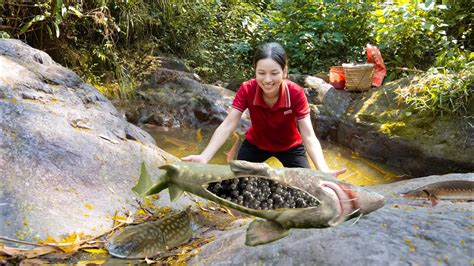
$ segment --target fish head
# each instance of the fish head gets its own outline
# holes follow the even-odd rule
[[[157,230],[150,230],[149,225],[145,224],[141,224],[139,225],[131,226],[127,227],[122,231],[115,234],[111,239],[107,241],[105,246],[111,255],[120,258],[127,258],[129,259],[142,258],[150,256],[149,250],[158,249],[163,249],[163,244],[165,240],[161,234],[159,234]],[[153,236],[154,238],[152,243],[146,240],[149,236]]]
[[[334,226],[352,218],[367,214],[380,208],[384,205],[385,200],[383,196],[377,193],[362,187],[356,186],[342,181],[330,174],[310,169],[296,168],[270,169],[268,176],[273,176],[290,186],[297,188],[309,194],[319,202],[318,206],[311,207],[314,214],[311,219],[314,225],[319,225],[319,227]]]
[[[327,208],[336,213],[328,223],[329,226],[334,226],[352,218],[367,214],[380,208],[385,204],[385,199],[382,195],[364,188],[341,181],[329,175],[319,173],[318,176],[319,182],[315,182],[319,185],[317,187],[313,192],[314,196],[321,201],[322,208]]]
[[[128,258],[133,254],[135,254],[139,247],[139,245],[134,241],[128,241],[130,242],[114,243],[106,243],[106,247],[110,254],[111,254],[116,257],[123,258]]]

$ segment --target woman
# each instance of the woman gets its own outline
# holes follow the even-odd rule
[[[276,43],[267,43],[257,47],[253,60],[256,78],[242,83],[234,99],[230,112],[214,133],[209,143],[201,154],[186,156],[181,160],[203,163],[207,163],[225,142],[236,128],[241,118],[242,114],[248,107],[252,126],[246,132],[244,141],[236,159],[254,162],[262,162],[272,156],[276,157],[286,167],[297,167],[310,168],[306,155],[305,147],[310,157],[318,169],[337,176],[346,170],[330,170],[325,160],[320,143],[316,137],[311,123],[309,107],[306,97],[302,88],[295,83],[286,79],[288,70],[286,53],[282,46]]]

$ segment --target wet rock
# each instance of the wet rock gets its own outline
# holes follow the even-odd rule
[[[144,160],[151,172],[158,173],[157,165],[166,160],[177,160],[157,147],[151,136],[134,125],[128,123],[112,104],[92,86],[83,82],[74,72],[57,64],[45,53],[32,48],[18,40],[0,39],[0,218],[1,222],[0,235],[29,240],[36,238],[43,239],[48,235],[57,236],[74,232],[83,232],[87,234],[95,234],[109,228],[112,222],[110,218],[117,211],[124,209],[133,210],[134,196],[130,189],[137,181],[141,162]]]
[[[289,78],[293,81],[304,87],[307,98],[310,105],[311,118],[314,130],[318,138],[325,139],[329,138],[334,140],[337,136],[338,125],[341,118],[343,116],[350,105],[354,96],[352,94],[339,90],[337,90],[323,79],[308,75],[302,75],[292,74]]]
[[[245,80],[231,80],[227,85],[226,87],[225,85],[225,88],[232,91],[237,92],[240,86]]]
[[[130,122],[137,124],[153,124],[158,126],[192,128],[215,127],[222,122],[231,106],[235,93],[222,87],[205,84],[201,83],[195,74],[182,71],[168,69],[161,67],[152,73],[147,81],[142,84],[137,92],[136,101],[125,107],[126,115]],[[241,131],[249,126],[244,114],[244,119],[241,124]]]
[[[474,181],[474,174],[454,174],[439,176],[430,176],[369,188],[383,194],[386,198],[385,207],[359,219],[353,226],[354,219],[334,228],[318,229],[292,229],[289,236],[272,243],[255,247],[244,246],[246,228],[251,219],[239,219],[225,231],[213,231],[208,234],[217,236],[215,240],[203,247],[201,253],[190,259],[189,264],[217,264],[234,265],[249,264],[288,265],[436,265],[440,264],[461,265],[469,265],[472,261],[474,238],[472,231],[472,202],[460,202],[442,201],[434,208],[429,201],[411,200],[399,196],[400,192],[434,182],[457,179]]]
[[[399,169],[407,175],[417,177],[436,174],[440,174],[470,172],[474,172],[474,127],[468,125],[474,124],[474,117],[456,117],[447,115],[441,116],[414,114],[408,112],[404,104],[397,100],[396,90],[411,84],[408,78],[386,84],[382,87],[374,89],[356,96],[345,114],[339,120],[337,131],[337,135],[334,139],[339,143],[356,151],[362,156]]]
[[[418,177],[427,175],[474,171],[474,146],[474,118],[469,116],[459,117],[425,115],[417,115],[407,111],[407,106],[397,100],[396,90],[410,85],[411,78],[406,78],[395,81],[362,93],[337,90],[320,78],[307,75],[293,75],[289,78],[304,87],[309,102],[312,122],[316,135],[320,138],[334,141],[357,152],[361,156],[386,165],[409,176]]]

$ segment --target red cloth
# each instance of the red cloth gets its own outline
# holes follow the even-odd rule
[[[382,86],[381,85],[386,75],[386,67],[385,67],[383,59],[379,50],[376,46],[373,46],[369,44],[367,44],[366,51],[367,58],[367,62],[370,63],[374,64],[374,73],[372,85],[376,87]]]
[[[308,116],[310,112],[308,103],[303,89],[295,83],[288,80],[284,80],[280,89],[280,94],[278,100],[273,107],[267,106],[263,99],[262,92],[256,80],[254,79],[242,83],[233,101],[232,107],[243,113],[248,107],[252,126],[246,131],[246,139],[260,149],[274,152],[285,151],[302,144],[302,139],[297,127],[297,121]]]

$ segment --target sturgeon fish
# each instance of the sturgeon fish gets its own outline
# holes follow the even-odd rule
[[[382,196],[374,192],[342,182],[329,174],[304,168],[272,168],[264,163],[255,163],[244,161],[235,160],[226,165],[217,165],[188,162],[178,162],[158,167],[167,171],[153,184],[143,163],[139,182],[132,190],[142,197],[158,193],[167,188],[172,202],[178,198],[186,191],[244,213],[265,219],[252,221],[247,229],[246,244],[252,246],[269,243],[287,236],[290,228],[323,228],[337,225],[349,219],[369,213],[382,207],[385,200]]]
[[[192,236],[191,219],[191,215],[190,208],[178,213],[171,214],[158,221],[149,222],[127,227],[122,231],[114,236],[106,243],[106,247],[111,255],[120,258],[134,259],[149,258],[173,248],[189,241]]]
[[[422,199],[426,199],[431,200],[432,206],[436,206],[439,200],[474,200],[474,181],[466,180],[448,180],[450,181],[445,181],[429,184],[413,190],[403,193],[402,192],[402,196],[409,198]]]

